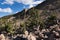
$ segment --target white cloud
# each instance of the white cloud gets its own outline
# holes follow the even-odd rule
[[[14,1],[13,3],[14,0],[6,0],[1,4],[14,4]]]
[[[38,4],[39,4],[44,1],[35,1],[37,2],[32,2],[29,6],[29,8],[31,8],[37,5]]]
[[[37,1],[32,3],[33,4],[39,4],[44,1]]]
[[[0,8],[0,12],[5,12],[12,13],[12,9],[10,8],[6,8],[2,9],[4,8]]]
[[[33,7],[32,3],[30,6],[29,4],[29,8],[32,8]]]
[[[14,2],[16,2],[21,3],[26,5],[30,4],[35,0],[29,0],[31,1],[27,0],[6,0],[1,4],[14,4]]]
[[[18,1],[16,0],[17,2],[27,5],[31,4],[35,1],[33,0],[22,0]]]
[[[20,12],[18,11],[14,12],[16,13]]]
[[[21,3],[25,5],[31,5],[29,6],[30,8],[33,7],[34,4],[38,4],[44,1],[45,0],[37,0],[39,1],[31,0],[6,0],[1,4],[14,4],[14,2]]]

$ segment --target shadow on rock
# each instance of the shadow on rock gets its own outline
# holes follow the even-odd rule
[[[27,38],[23,38],[18,36],[17,37],[12,40],[27,40]]]

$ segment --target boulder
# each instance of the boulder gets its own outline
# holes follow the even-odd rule
[[[1,34],[0,36],[0,40],[5,40],[5,38],[4,34]]]
[[[28,40],[36,40],[36,38],[31,32],[28,37]]]

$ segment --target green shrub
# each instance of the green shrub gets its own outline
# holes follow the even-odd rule
[[[5,23],[5,31],[8,33],[14,33],[13,23],[12,25],[9,21],[6,25]]]
[[[50,15],[46,20],[45,24],[46,22],[46,26],[52,26],[56,24],[57,24],[57,19],[56,21],[57,17],[54,15]]]

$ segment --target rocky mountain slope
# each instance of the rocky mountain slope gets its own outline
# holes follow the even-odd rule
[[[32,37],[31,40],[35,39],[36,40],[43,40],[41,39],[46,40],[56,40],[56,39],[60,40],[60,0],[47,0],[43,2],[42,3],[37,5],[37,6],[27,10],[27,9],[22,10],[22,11],[12,15],[5,16],[1,18],[0,19],[0,33],[4,34],[13,35],[14,36],[15,35],[19,34],[20,36],[18,36],[22,39],[21,40],[24,38],[26,38],[23,40],[27,39],[26,40],[28,39],[29,40],[30,37]],[[21,34],[24,35],[26,36],[22,36],[21,38]],[[14,38],[16,40],[14,37],[11,38]],[[26,34],[26,32],[27,32],[27,33]],[[20,40],[20,39],[19,38],[19,40]]]

